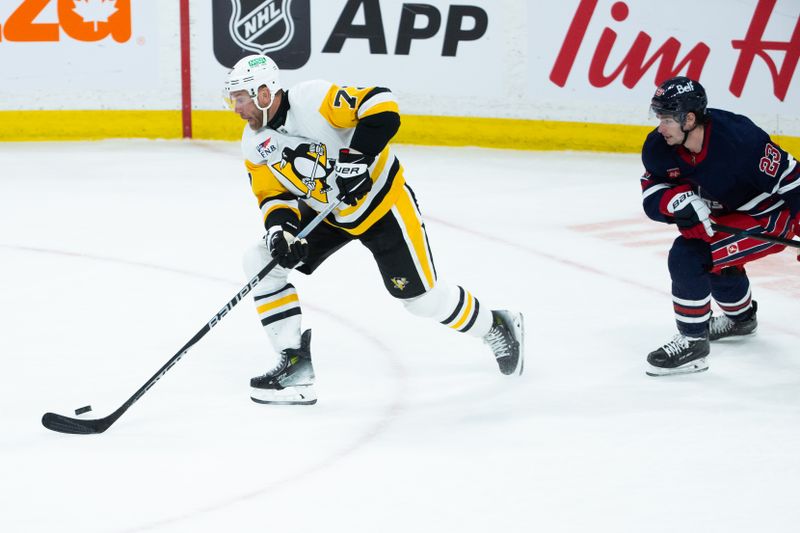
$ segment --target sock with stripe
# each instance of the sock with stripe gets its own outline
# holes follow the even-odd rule
[[[414,315],[433,319],[454,330],[479,338],[485,336],[491,327],[492,321],[492,315],[491,310],[481,304],[479,300],[461,286],[452,286],[438,281],[434,288],[420,296],[402,301],[407,309]]]
[[[700,338],[707,336],[708,325],[711,315],[710,248],[706,242],[696,239],[687,239],[680,236],[674,243],[670,251],[668,263],[672,284],[673,308],[678,329],[685,337]]]

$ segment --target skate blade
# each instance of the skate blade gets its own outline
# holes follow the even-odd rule
[[[752,336],[756,334],[758,328],[755,328],[754,330],[748,333],[743,334],[731,335],[717,338],[713,339],[709,338],[709,342],[719,342],[734,341],[734,342],[738,339],[743,339]]]
[[[523,374],[524,366],[524,318],[521,312],[519,313],[518,318],[513,321],[513,324],[519,339],[519,357],[517,369],[511,374],[520,376]]]
[[[256,403],[278,405],[314,405],[317,401],[317,397],[313,386],[299,386],[287,387],[281,390],[251,388],[251,400]]]
[[[647,375],[655,377],[696,373],[708,370],[708,365],[704,357],[674,368],[666,368],[658,367],[648,363],[648,367],[646,371]]]

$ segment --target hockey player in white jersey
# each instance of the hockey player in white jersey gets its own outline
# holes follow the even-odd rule
[[[278,357],[278,364],[265,374],[251,379],[251,398],[258,403],[311,404],[316,402],[310,347],[311,330],[301,331],[301,310],[296,290],[287,280],[292,268],[309,275],[330,255],[355,239],[372,251],[387,290],[413,314],[440,322],[450,328],[484,340],[490,347],[503,374],[520,375],[523,369],[523,314],[516,312],[486,309],[469,291],[438,279],[421,215],[413,192],[404,179],[404,170],[388,144],[401,125],[396,97],[387,88],[339,86],[323,80],[306,81],[285,90],[280,84],[278,66],[267,56],[253,55],[241,59],[229,73],[223,93],[229,105],[246,123],[242,140],[242,150],[252,187],[262,213],[267,236],[245,255],[244,265],[247,276],[253,276],[275,257],[279,263],[253,291],[257,313]],[[344,201],[304,239],[295,236],[317,214],[338,198]]]

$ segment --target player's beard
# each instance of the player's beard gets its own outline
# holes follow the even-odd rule
[[[246,119],[250,128],[254,131],[258,131],[262,127],[264,115],[262,114],[266,111],[259,110],[261,109],[256,108],[252,115]]]

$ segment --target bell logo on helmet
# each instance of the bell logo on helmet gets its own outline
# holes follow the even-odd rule
[[[249,53],[268,55],[283,69],[294,69],[302,67],[310,57],[310,15],[309,0],[215,0],[212,4],[214,51],[217,60],[225,66],[232,67],[240,57]]]
[[[688,81],[685,85],[676,85],[676,90],[679,94],[683,94],[689,92],[693,92],[695,89],[692,81]]]

